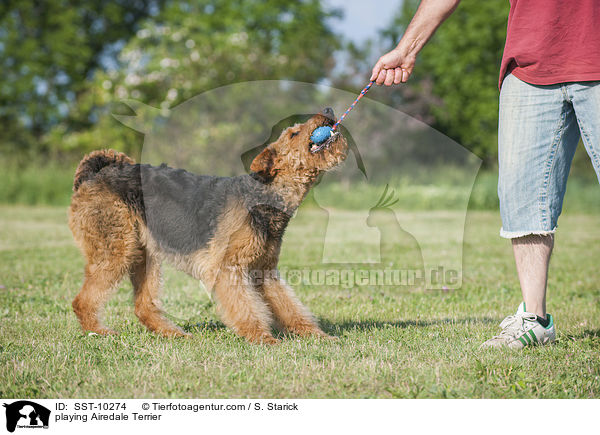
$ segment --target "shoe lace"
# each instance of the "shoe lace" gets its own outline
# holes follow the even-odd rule
[[[501,322],[500,327],[502,330],[500,334],[494,337],[500,339],[515,339],[524,333],[525,329],[525,322],[537,320],[536,319],[535,315],[529,315],[518,314],[514,315],[508,316]]]

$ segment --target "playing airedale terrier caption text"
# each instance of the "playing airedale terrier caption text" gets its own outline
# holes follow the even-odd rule
[[[278,342],[271,332],[273,323],[294,334],[326,336],[306,307],[301,304],[290,287],[276,273],[283,233],[290,219],[320,174],[338,165],[345,159],[348,148],[346,140],[338,131],[321,144],[314,144],[309,137],[316,127],[333,125],[333,110],[326,109],[303,123],[287,128],[252,161],[249,175],[226,177],[196,175],[181,169],[136,163],[125,154],[111,150],[93,151],[81,161],[75,173],[72,201],[69,211],[69,226],[86,260],[84,284],[72,305],[83,329],[100,334],[115,333],[101,321],[102,309],[113,290],[127,273],[133,283],[135,314],[148,329],[165,336],[190,335],[164,317],[159,299],[161,283],[161,262],[165,260],[203,282],[213,292],[222,321],[249,342],[274,344]]]

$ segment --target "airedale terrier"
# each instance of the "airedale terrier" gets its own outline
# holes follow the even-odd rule
[[[310,137],[316,127],[333,125],[333,110],[326,109],[303,123],[287,128],[252,161],[250,174],[233,177],[204,176],[169,167],[137,164],[127,155],[111,150],[95,151],[84,157],[76,170],[69,216],[69,226],[86,260],[84,284],[72,304],[83,329],[100,334],[115,333],[102,324],[101,312],[111,293],[125,274],[129,274],[134,290],[135,314],[148,329],[165,336],[190,335],[164,317],[160,304],[161,263],[164,259],[202,282],[213,291],[222,320],[238,334],[251,342],[277,343],[270,330],[274,322],[291,332],[302,335],[326,336],[309,311],[297,298],[292,290],[276,273],[283,233],[290,219],[319,175],[341,163],[346,157],[348,146],[345,138],[337,132],[320,145],[312,143]]]

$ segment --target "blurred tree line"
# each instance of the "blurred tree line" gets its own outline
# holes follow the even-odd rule
[[[118,52],[123,42],[131,37],[140,21],[158,11],[159,2],[146,0],[96,0],[92,2],[84,0],[5,0],[0,3],[0,63],[2,70],[0,77],[0,145],[4,152],[22,154],[46,152],[59,144],[49,142],[47,135],[58,123],[66,122],[74,130],[91,127],[91,120],[78,119],[72,115],[79,97],[94,86],[93,78],[97,71],[103,68],[103,60],[108,59]]]
[[[127,113],[127,108],[119,102],[125,99],[136,99],[158,108],[171,107],[197,94],[226,84],[259,79],[287,79],[314,83],[327,76],[333,65],[333,55],[340,47],[339,40],[329,28],[328,21],[338,13],[326,8],[317,0],[291,2],[283,0],[238,1],[234,0],[94,0],[7,0],[0,5],[0,56],[3,72],[0,79],[0,152],[5,156],[28,158],[32,155],[68,159],[95,148],[112,147],[134,153],[140,149],[142,141],[140,134],[126,128],[111,117],[111,113]]]
[[[348,42],[331,30],[331,21],[340,18],[341,12],[318,0],[242,0],[3,0],[0,5],[0,155],[14,163],[39,156],[43,159],[75,161],[85,152],[102,147],[111,147],[135,154],[139,153],[143,139],[141,134],[120,124],[111,114],[131,115],[132,111],[121,101],[134,99],[161,110],[173,107],[200,93],[223,85],[252,80],[286,79],[314,83],[325,83],[355,93],[365,85],[375,58],[397,43],[418,5],[418,0],[405,0],[397,11],[389,11],[390,21],[378,38],[359,45]],[[509,5],[507,1],[463,0],[458,9],[437,32],[418,59],[414,74],[407,85],[373,89],[368,96],[403,111],[435,127],[493,165],[496,155],[498,89],[497,84]],[[390,151],[389,159],[401,158]]]

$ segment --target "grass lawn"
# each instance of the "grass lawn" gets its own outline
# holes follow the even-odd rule
[[[130,282],[124,282],[106,309],[106,322],[121,333],[115,337],[87,336],[80,329],[70,305],[82,282],[83,262],[66,225],[66,208],[2,206],[0,210],[0,397],[58,398],[155,397],[193,398],[274,397],[315,398],[600,398],[600,286],[598,276],[600,249],[599,215],[565,214],[561,219],[549,285],[548,306],[557,319],[558,343],[552,347],[527,349],[522,352],[492,350],[478,351],[480,343],[495,333],[502,318],[515,310],[521,299],[509,243],[497,236],[499,224],[498,212],[471,212],[468,216],[464,247],[463,287],[459,290],[433,291],[364,286],[348,289],[331,286],[299,286],[296,292],[320,320],[325,330],[340,338],[334,342],[284,337],[282,344],[275,347],[251,345],[234,335],[219,322],[212,302],[196,281],[166,267],[163,303],[168,315],[195,335],[192,339],[164,339],[147,332],[133,315]],[[310,220],[295,220],[286,239],[282,265],[292,265],[307,251],[292,248],[312,235]]]

